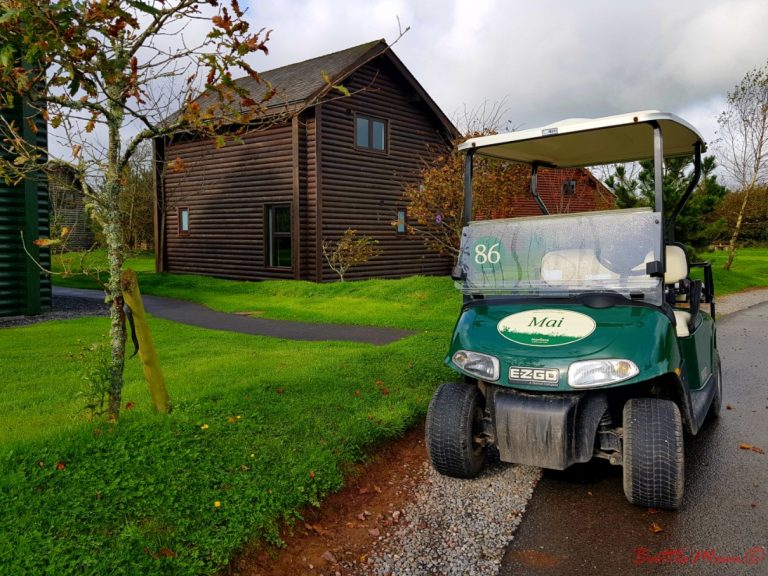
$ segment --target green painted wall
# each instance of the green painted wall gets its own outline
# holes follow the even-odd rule
[[[32,243],[36,238],[47,236],[49,224],[47,180],[42,176],[36,179],[30,178],[15,186],[11,185],[0,179],[0,316],[33,315],[51,309],[51,280],[24,252],[21,236],[22,230],[28,251],[46,268],[50,268],[50,255],[48,249],[40,250]],[[9,109],[0,109],[2,117],[22,127],[27,140],[43,147],[47,147],[47,129],[45,121],[38,116],[35,120],[36,133],[24,118],[32,117],[32,110],[16,99],[15,106]],[[6,158],[6,153],[0,150]]]

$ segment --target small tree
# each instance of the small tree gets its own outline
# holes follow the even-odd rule
[[[728,256],[724,268],[729,271],[735,256],[736,246],[751,197],[756,188],[768,182],[768,61],[763,67],[754,69],[746,74],[743,78],[727,96],[727,107],[718,118],[719,130],[719,140],[717,146],[720,163],[731,178],[735,181],[742,196],[741,201],[728,245]]]
[[[322,244],[323,254],[330,268],[339,275],[340,281],[344,282],[344,276],[349,269],[355,266],[363,264],[381,254],[381,250],[377,247],[378,241],[366,236],[357,237],[357,230],[348,228],[340,239],[335,242],[324,240]]]
[[[727,189],[719,183],[715,170],[717,166],[715,156],[707,156],[702,159],[702,175],[697,186],[685,207],[676,220],[675,231],[675,239],[699,247],[707,246],[719,233],[722,225],[713,217],[717,208],[727,193]],[[655,205],[655,187],[653,162],[649,160],[630,166],[616,165],[613,172],[605,180],[606,185],[612,188],[617,195],[617,207],[624,208]],[[671,212],[686,190],[692,176],[693,164],[692,156],[691,157],[669,158],[664,161],[663,178],[663,198],[665,209]],[[639,171],[633,171],[633,166],[639,166]]]
[[[422,236],[427,247],[441,254],[459,255],[461,231],[464,225],[464,198],[463,193],[464,155],[457,151],[456,146],[467,138],[495,133],[491,130],[486,130],[455,142],[451,152],[440,155],[432,162],[425,164],[419,175],[419,182],[409,183],[404,190],[404,198],[408,203],[409,222],[407,226],[408,233]],[[530,180],[530,169],[524,165],[481,157],[474,158],[473,173],[473,216],[478,219],[510,217],[514,215],[514,199],[529,188]]]
[[[218,145],[224,145],[223,125],[251,126],[274,91],[268,86],[261,101],[254,101],[244,85],[233,80],[233,72],[260,83],[259,76],[246,61],[255,53],[265,52],[269,33],[252,33],[237,0],[103,0],[95,2],[20,0],[3,0],[0,19],[0,105],[11,106],[19,95],[34,106],[26,118],[32,128],[36,114],[48,120],[53,128],[67,129],[72,157],[67,159],[78,174],[106,239],[109,269],[106,293],[111,306],[109,382],[109,414],[115,419],[120,412],[126,335],[120,280],[125,254],[121,194],[130,172],[131,161],[141,144],[150,139],[183,131],[212,136]],[[46,167],[47,151],[25,141],[17,125],[3,123],[0,136],[0,176],[15,182]],[[184,36],[184,29],[192,23],[201,22],[206,29]],[[105,134],[106,142],[102,149],[93,145],[96,131]],[[197,99],[202,91],[208,92],[203,106]],[[175,44],[168,40],[173,36],[183,39]]]

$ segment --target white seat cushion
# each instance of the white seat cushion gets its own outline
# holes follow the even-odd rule
[[[551,285],[581,285],[596,281],[617,279],[619,275],[602,265],[598,260],[593,250],[589,249],[574,249],[570,250],[551,251],[543,256],[541,266],[541,278]]]
[[[688,337],[690,334],[688,325],[691,319],[691,314],[688,312],[680,310],[673,310],[676,322],[676,332],[678,337]]]

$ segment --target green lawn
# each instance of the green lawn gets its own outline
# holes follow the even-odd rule
[[[370,323],[416,329],[418,334],[387,346],[286,341],[203,330],[153,318],[151,325],[175,410],[167,417],[153,415],[137,358],[127,363],[123,414],[117,427],[101,419],[89,421],[81,410],[82,362],[69,359],[87,342],[97,341],[107,330],[107,319],[83,319],[0,330],[0,487],[3,529],[0,533],[0,564],[8,574],[208,574],[224,566],[233,552],[251,538],[277,543],[279,522],[292,519],[297,509],[342,486],[345,471],[378,442],[394,438],[423,416],[435,386],[450,375],[441,364],[460,299],[446,278],[417,278],[321,286],[287,282],[283,288],[240,295],[247,309],[261,303],[266,293],[286,302],[283,314],[278,301],[269,303],[273,315],[308,316],[291,309],[306,297],[312,317],[331,317],[339,323],[363,317]],[[220,296],[235,306],[237,288]],[[209,296],[201,279],[196,294],[203,301]],[[207,287],[217,294],[227,283],[213,284]],[[231,283],[249,289],[264,284]]]
[[[727,252],[723,251],[705,253],[701,255],[701,260],[706,260],[712,263],[716,295],[724,295],[755,288],[763,288],[768,287],[768,248],[742,248],[737,250],[731,271],[724,271],[723,266],[727,260]],[[702,278],[700,270],[694,269],[693,275]]]

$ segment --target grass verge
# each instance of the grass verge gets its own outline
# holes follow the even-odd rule
[[[0,372],[0,505],[3,511],[3,529],[0,533],[0,565],[9,574],[211,574],[226,564],[233,553],[249,539],[277,542],[280,521],[295,519],[295,509],[318,503],[326,493],[341,488],[348,465],[364,458],[365,451],[375,443],[396,437],[424,414],[435,385],[450,375],[441,363],[460,300],[445,279],[411,279],[405,281],[360,283],[350,292],[328,285],[317,297],[337,310],[336,321],[356,317],[359,310],[376,323],[419,329],[418,334],[384,347],[335,342],[296,342],[211,331],[154,319],[151,326],[175,409],[167,418],[153,414],[137,358],[127,363],[123,414],[118,425],[87,419],[81,410],[82,362],[73,361],[85,343],[99,340],[108,328],[107,319],[90,318],[0,330]],[[399,309],[396,288],[424,296]],[[313,288],[301,285],[286,294],[288,303]]]

